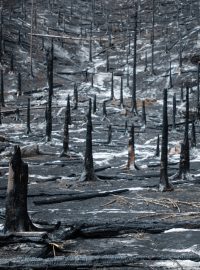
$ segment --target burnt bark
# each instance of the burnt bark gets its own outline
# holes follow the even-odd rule
[[[4,79],[3,70],[1,70],[1,85],[0,98],[0,102],[2,107],[5,107],[4,94]]]
[[[134,169],[139,170],[138,166],[135,163],[135,137],[134,139],[135,135],[134,126],[132,123],[131,129],[129,141],[128,146],[128,158],[127,167],[125,167],[129,170],[130,169]]]
[[[191,139],[191,147],[196,147],[196,130],[195,125],[195,121],[193,118],[192,124]]]
[[[46,117],[47,119],[46,124],[46,139],[47,141],[51,141],[52,129],[52,97],[53,96],[49,95],[48,104],[48,106],[46,110]]]
[[[158,134],[157,138],[157,142],[155,155],[157,157],[161,156],[160,155],[160,137]]]
[[[146,125],[146,114],[145,101],[143,101],[142,104],[142,122],[145,127]]]
[[[27,113],[27,129],[26,133],[29,134],[31,133],[30,122],[30,98],[28,98]]]
[[[15,146],[13,155],[10,161],[9,166],[9,170],[8,183],[6,199],[6,210],[5,217],[4,232],[30,231],[33,230],[34,227],[29,217],[27,209],[27,197],[28,175],[28,164],[24,163],[21,158],[21,152],[19,146]]]
[[[17,92],[17,96],[21,96],[22,94],[21,81],[21,73],[18,73],[18,79]]]
[[[136,71],[137,65],[137,40],[138,22],[138,5],[139,4],[135,3],[135,13],[134,18],[135,22],[134,31],[134,43],[133,60],[133,77],[132,94],[132,112],[136,114],[137,114],[137,106],[136,89],[136,85],[137,75]]]
[[[122,109],[124,106],[123,92],[123,78],[121,75],[121,81],[120,94],[120,105]]]
[[[168,123],[167,104],[167,89],[164,89],[163,104],[163,118],[162,137],[161,153],[160,170],[160,177],[159,190],[162,191],[171,191],[173,190],[173,186],[169,183],[168,174]]]
[[[112,71],[111,80],[111,94],[110,99],[113,100],[114,98],[114,74]]]
[[[69,144],[69,126],[71,123],[70,106],[69,96],[68,94],[67,106],[65,111],[64,128],[64,132],[63,137],[64,135],[63,142],[63,150],[60,156],[62,157],[63,156],[68,156]]]
[[[93,181],[97,180],[97,176],[95,174],[93,162],[92,143],[92,133],[93,127],[92,127],[91,106],[91,100],[90,98],[89,107],[89,108],[87,116],[87,124],[86,141],[86,145],[84,161],[84,168],[82,174],[80,178],[80,181]]]
[[[172,129],[175,130],[176,128],[176,94],[174,94],[173,97],[173,104],[172,119]]]
[[[78,107],[78,88],[76,82],[74,85],[74,98],[73,96],[74,101],[74,105],[73,109],[77,109]]]

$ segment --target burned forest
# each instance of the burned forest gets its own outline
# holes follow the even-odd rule
[[[200,268],[200,89],[200,0],[133,0],[129,1],[107,0],[0,0],[0,269],[151,269],[155,270],[176,269],[193,270]]]

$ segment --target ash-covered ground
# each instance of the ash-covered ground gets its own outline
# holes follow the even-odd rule
[[[150,1],[144,0],[138,1],[137,30],[135,26],[135,1],[91,1],[36,0],[32,1],[5,1],[1,7],[1,25],[2,31],[1,54],[1,68],[3,72],[5,107],[1,107],[0,144],[1,155],[0,166],[0,198],[1,204],[0,221],[2,229],[5,217],[5,203],[9,161],[15,144],[22,148],[23,159],[29,166],[28,205],[29,215],[34,223],[42,226],[61,222],[59,229],[47,235],[44,241],[16,241],[1,244],[0,253],[0,269],[18,268],[23,269],[128,269],[200,269],[200,256],[199,233],[200,225],[199,206],[200,179],[199,164],[199,120],[197,116],[198,94],[198,66],[200,46],[200,8],[199,1]],[[185,180],[171,181],[175,191],[163,193],[158,190],[160,175],[160,157],[155,156],[157,140],[162,131],[162,121],[163,89],[168,88],[169,146],[168,157],[169,161],[168,170],[169,177],[177,173],[179,168],[180,148],[184,135],[186,86],[190,87],[190,120],[195,117],[197,146],[190,149],[190,176]],[[89,98],[94,99],[96,94],[97,110],[92,114],[93,130],[93,153],[94,165],[98,178],[96,182],[79,181],[83,169],[86,135],[86,118]],[[48,97],[47,66],[47,51],[51,48],[52,40],[54,47],[54,85],[52,103],[53,126],[51,141],[46,142],[46,126],[45,113]],[[70,98],[72,123],[69,127],[69,157],[60,157],[63,141],[64,117],[68,94]],[[132,169],[127,170],[129,132],[133,123],[135,127],[135,160],[139,170]],[[131,113],[133,87],[135,30],[137,31],[136,86],[137,114]],[[27,101],[29,97],[31,104],[31,133],[27,135]],[[174,94],[176,94],[176,129],[172,128],[172,107]],[[99,197],[99,192],[122,190],[122,193]],[[142,120],[142,101],[146,104],[146,126]],[[18,73],[21,73],[22,96],[18,95]],[[75,110],[74,87],[78,88],[78,106]],[[108,140],[110,124],[112,128],[112,140]],[[103,104],[105,100],[107,115],[103,115]],[[120,102],[121,87],[123,90],[123,106]],[[57,197],[61,202],[50,202]],[[111,100],[113,75],[113,99]],[[10,70],[13,59],[14,71]],[[84,194],[95,195],[86,198]]]

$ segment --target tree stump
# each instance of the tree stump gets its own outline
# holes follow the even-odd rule
[[[33,230],[34,226],[31,221],[28,214],[27,207],[27,197],[28,175],[28,164],[23,162],[21,158],[21,151],[19,146],[15,146],[13,155],[10,161],[9,166],[8,184],[7,188],[6,203],[6,210],[5,219],[4,232],[16,232],[29,231]]]

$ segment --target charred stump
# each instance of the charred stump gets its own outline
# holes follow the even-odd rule
[[[106,101],[103,101],[103,121],[107,116],[106,103]]]
[[[129,170],[131,169],[138,170],[139,170],[138,166],[135,163],[135,138],[134,138],[135,136],[134,125],[132,124],[131,128],[129,141],[128,144],[128,160],[126,168]]]
[[[24,163],[21,158],[21,152],[19,146],[15,146],[13,155],[10,161],[9,166],[8,184],[7,188],[6,203],[5,221],[4,228],[4,232],[14,232],[27,231],[31,231],[35,228],[29,217],[27,209],[27,197],[28,175],[28,164]]]
[[[110,144],[112,140],[112,127],[110,124],[108,127],[108,135],[107,144]]]
[[[160,177],[159,190],[163,192],[164,191],[171,191],[173,190],[173,186],[169,183],[168,174],[168,123],[167,104],[167,89],[164,89],[163,106],[163,118],[162,137],[161,153],[160,170]]]
[[[80,181],[94,181],[98,179],[96,175],[95,174],[93,162],[92,143],[92,132],[93,128],[92,126],[91,107],[91,100],[90,98],[89,106],[89,110],[87,116],[87,124],[86,141],[86,145],[84,161],[84,168],[82,174],[80,178]]]

